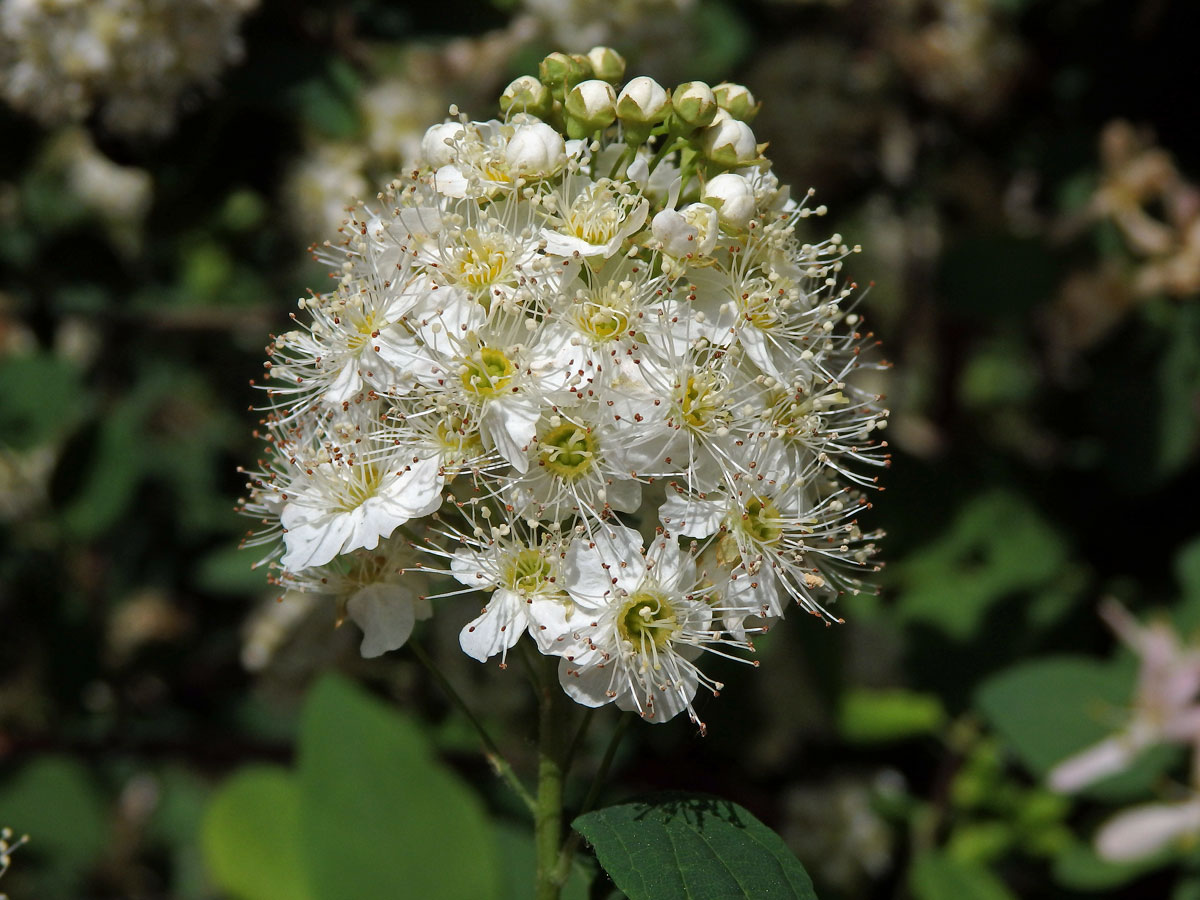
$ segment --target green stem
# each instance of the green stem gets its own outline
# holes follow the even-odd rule
[[[449,681],[419,644],[412,640],[407,643],[414,654],[436,680],[444,692],[463,714],[475,729],[484,747],[484,755],[494,772],[505,780],[536,818],[538,811],[538,806],[534,799],[505,758],[487,731]]]
[[[561,726],[566,720],[561,707],[563,696],[556,677],[557,661],[554,657],[545,657],[541,667],[541,678],[538,687],[538,776],[537,807],[535,813],[536,883],[535,900],[559,900],[564,879],[558,877],[558,863],[562,846],[563,784],[566,773],[564,735]]]
[[[582,815],[591,811],[604,785],[610,768],[620,744],[634,717],[631,713],[625,713],[620,718],[615,728],[587,795],[577,815]],[[580,845],[583,836],[573,830],[563,845],[556,866],[556,880],[561,884],[565,883],[570,871],[572,860]]]

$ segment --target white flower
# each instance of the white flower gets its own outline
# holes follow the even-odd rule
[[[468,548],[457,550],[450,562],[453,577],[466,586],[493,593],[479,616],[464,626],[460,634],[460,645],[466,654],[483,662],[499,653],[502,665],[507,653],[526,631],[534,638],[542,652],[551,652],[573,628],[574,605],[561,587],[562,549],[557,541],[544,537],[538,541],[510,520],[507,526],[477,537],[463,536]]]
[[[373,549],[399,526],[440,507],[443,478],[437,458],[417,458],[400,448],[383,455],[361,458],[339,454],[324,460],[307,462],[297,458],[291,480],[281,491],[283,502],[279,517],[284,533],[285,552],[280,562],[291,571],[322,565],[342,554],[360,548]]]
[[[1193,840],[1200,832],[1200,795],[1184,802],[1171,804],[1163,803],[1148,804],[1132,808],[1119,813],[1102,826],[1095,839],[1096,852],[1102,859],[1115,863],[1129,863],[1156,854],[1173,843],[1182,845]]]
[[[692,702],[701,683],[716,694],[723,685],[705,676],[692,661],[704,649],[722,642],[719,631],[711,630],[711,611],[696,583],[694,564],[669,536],[660,536],[644,554],[640,534],[628,528],[616,525],[576,539],[567,554],[564,586],[589,622],[566,647],[555,651],[564,657],[558,673],[565,692],[585,706],[600,706],[612,701],[622,709],[635,710],[648,721],[663,722],[686,709],[690,718],[704,730]]]
[[[257,0],[173,0],[169,4],[142,0],[87,0],[78,3],[55,0],[6,0],[0,4],[0,98],[49,126],[84,120],[95,109],[105,130],[126,135],[162,136],[171,130],[184,92],[212,92],[223,68],[242,59],[243,45],[238,33],[242,18],[257,6]]]
[[[1107,601],[1101,605],[1100,614],[1113,630],[1140,658],[1140,668],[1131,719],[1119,732],[1059,763],[1047,776],[1051,787],[1060,792],[1076,791],[1100,779],[1126,770],[1144,749],[1154,744],[1169,741],[1192,741],[1200,728],[1200,649],[1182,646],[1178,636],[1167,622],[1160,621],[1145,627],[1139,623],[1117,601]]]
[[[686,259],[703,259],[711,253],[719,236],[717,210],[704,203],[692,203],[680,210],[665,209],[656,214],[652,222],[652,231],[664,254],[677,260]]]
[[[711,88],[705,82],[693,81],[678,86],[672,94],[671,101],[676,114],[685,124],[694,127],[702,127],[710,124],[719,111],[716,99]]]
[[[555,195],[546,198],[544,205],[552,212],[554,226],[542,230],[546,252],[560,256],[602,257],[609,258],[621,250],[626,239],[641,228],[647,216],[648,202],[637,193],[630,190],[627,183],[603,179],[584,186],[571,198],[561,198]]]

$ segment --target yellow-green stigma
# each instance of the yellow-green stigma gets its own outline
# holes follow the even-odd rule
[[[370,463],[360,463],[347,467],[348,476],[342,480],[342,489],[338,510],[344,512],[353,511],[375,494],[381,484],[385,473]]]
[[[687,378],[686,383],[676,388],[676,398],[684,423],[695,430],[703,430],[710,426],[724,411],[723,399],[720,395],[718,380],[709,373],[701,372]]]
[[[511,380],[516,371],[515,366],[502,351],[484,346],[465,362],[461,377],[463,386],[469,391],[481,397],[491,397],[501,391]]]
[[[506,566],[504,582],[509,589],[521,595],[527,596],[539,591],[552,574],[552,568],[548,560],[538,550],[526,548],[520,551]]]
[[[469,425],[459,416],[452,416],[437,425],[436,436],[442,456],[449,460],[463,460],[482,452],[482,442],[478,429]]]
[[[625,292],[628,285],[625,281],[618,284],[609,283],[590,295],[580,291],[572,308],[576,325],[580,331],[598,342],[606,342],[618,338],[629,330],[628,299]]]
[[[581,476],[593,465],[597,447],[596,439],[590,432],[570,422],[555,426],[540,439],[542,450],[540,458],[543,465],[556,476],[566,480],[573,480]]]
[[[636,650],[642,649],[649,643],[661,650],[670,640],[677,628],[678,621],[674,610],[665,594],[656,588],[643,588],[632,594],[617,616],[617,629],[621,638],[631,643]]]
[[[782,535],[782,530],[779,526],[781,519],[777,506],[768,499],[760,496],[753,496],[747,502],[742,513],[733,524],[745,537],[755,544],[764,545],[776,543]]]

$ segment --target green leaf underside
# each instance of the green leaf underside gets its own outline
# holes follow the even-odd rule
[[[1055,765],[1111,734],[1125,722],[1133,688],[1133,672],[1127,662],[1103,663],[1085,657],[1057,657],[1038,660],[1005,670],[982,684],[975,698],[980,709],[1026,767],[1039,777],[1045,777]],[[1098,782],[1084,791],[1087,795],[1104,799],[1129,799],[1143,794],[1176,759],[1175,747],[1155,747],[1142,754],[1128,770]]]
[[[924,854],[914,861],[909,880],[909,886],[916,900],[1016,900],[1014,896],[1002,882],[982,865],[962,861],[938,854]]]
[[[603,868],[630,900],[766,900],[816,900],[811,881],[803,867],[776,833],[739,805],[717,798],[697,795],[670,794],[611,806],[579,817],[572,824],[592,845]]]
[[[314,895],[309,889],[304,869],[300,833],[300,801],[298,787],[289,770],[275,766],[247,766],[225,783],[209,808],[203,824],[202,839],[211,874],[218,886],[240,900],[271,900],[284,897],[294,900],[310,900]]]
[[[1089,844],[1076,842],[1055,857],[1053,865],[1053,873],[1056,882],[1070,889],[1080,891],[1103,891],[1116,889],[1158,867],[1167,864],[1171,855],[1170,851],[1159,853],[1131,862],[1111,862],[1100,858]]]
[[[442,900],[490,900],[498,897],[501,882],[495,839],[479,799],[459,778],[434,759],[430,745],[418,727],[338,676],[327,676],[312,689],[302,717],[298,774],[301,802],[301,834],[303,846],[316,849],[305,860],[314,894],[320,898],[427,897]]]

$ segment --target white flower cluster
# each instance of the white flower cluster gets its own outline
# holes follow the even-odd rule
[[[258,0],[0,0],[0,98],[49,126],[83,119],[98,105],[105,127],[122,134],[163,134],[175,120],[177,101],[186,88],[211,87],[223,67],[241,58],[242,46],[238,33],[242,17],[256,7]]]
[[[267,457],[251,478],[245,509],[267,526],[250,541],[271,546],[284,588],[332,593],[364,631],[363,655],[376,655],[404,644],[414,625],[454,593],[483,592],[487,604],[461,631],[461,649],[479,660],[505,656],[527,632],[537,651],[558,657],[562,688],[584,706],[614,703],[657,722],[688,710],[699,687],[721,687],[696,664],[705,650],[727,657],[794,603],[814,614],[873,567],[874,539],[857,525],[869,468],[887,464],[879,399],[855,385],[865,335],[838,274],[850,249],[839,236],[809,244],[797,232],[812,210],[787,198],[744,120],[758,108],[744,87],[691,82],[669,92],[649,78],[634,78],[618,91],[624,61],[600,47],[586,57],[548,56],[539,78],[518,78],[500,100],[508,121],[451,120],[427,130],[420,164],[349,218],[340,241],[317,252],[337,267],[335,290],[300,302],[303,318],[268,347]],[[418,596],[413,573],[454,578],[462,589]]]

